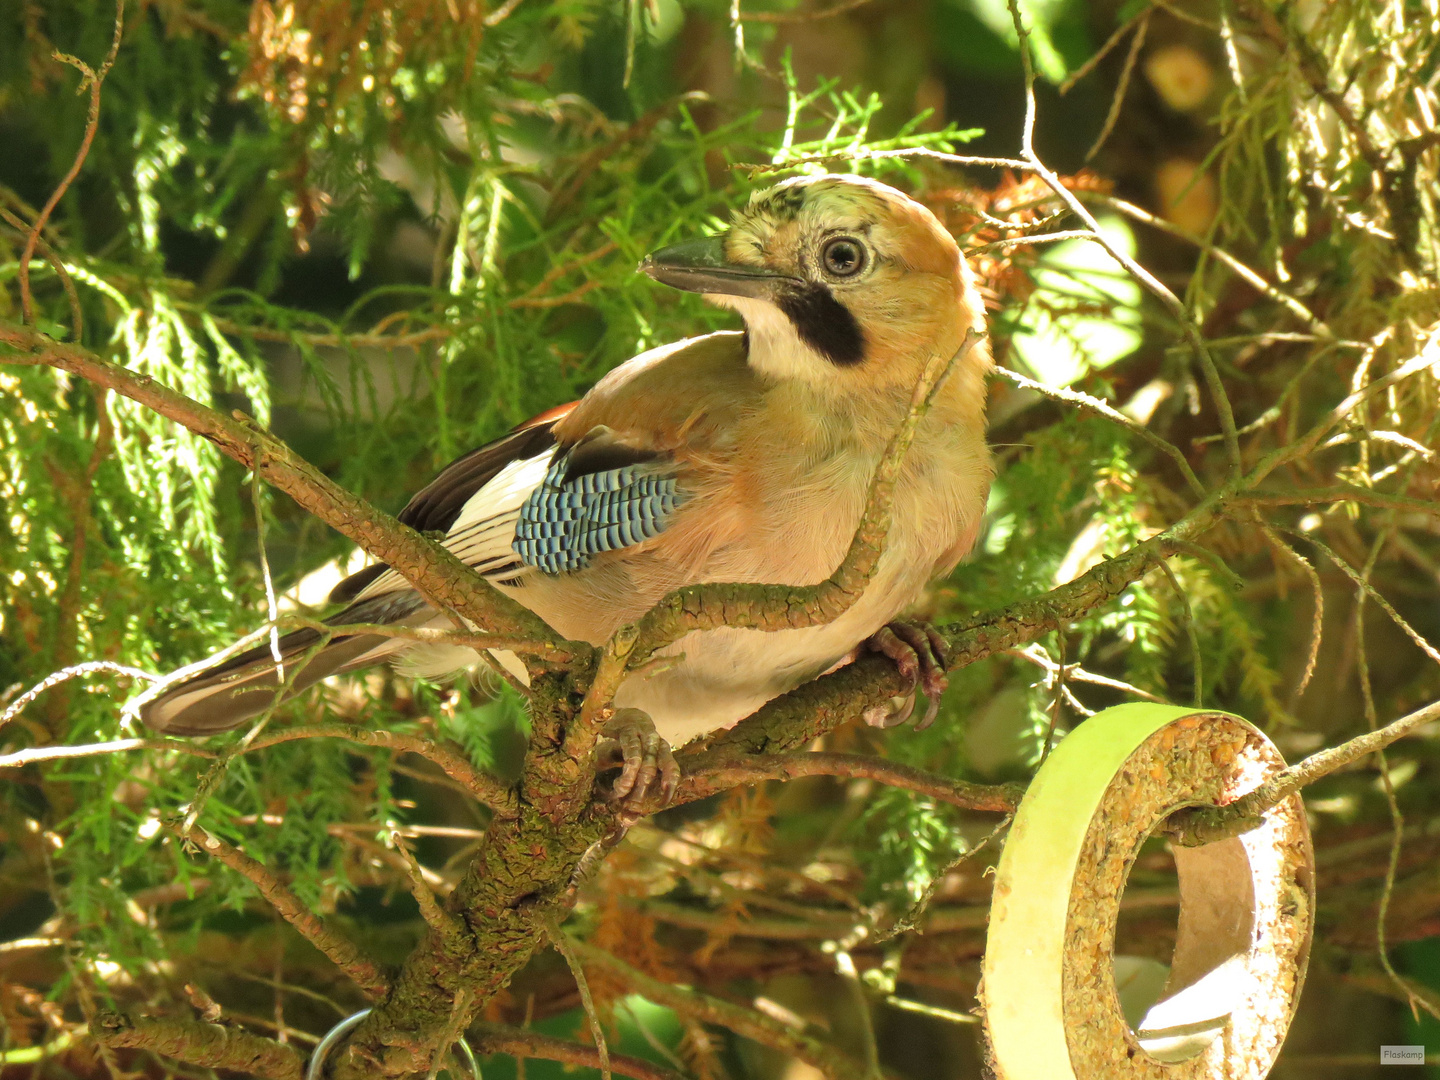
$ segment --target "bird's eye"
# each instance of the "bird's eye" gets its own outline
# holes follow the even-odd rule
[[[826,272],[833,276],[842,278],[856,276],[866,265],[866,252],[860,241],[849,237],[839,237],[829,241],[823,248],[821,258]]]

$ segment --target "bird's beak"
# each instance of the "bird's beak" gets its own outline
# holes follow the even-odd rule
[[[782,286],[799,284],[795,279],[759,268],[729,262],[725,256],[723,235],[685,242],[661,249],[647,256],[639,265],[639,271],[666,285],[692,292],[727,295],[773,300]]]

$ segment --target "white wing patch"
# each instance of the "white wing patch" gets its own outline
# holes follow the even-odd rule
[[[483,575],[506,572],[512,575],[526,569],[511,547],[522,506],[544,479],[555,452],[553,447],[538,456],[511,462],[469,498],[444,538],[443,545],[460,559]],[[356,600],[411,587],[395,570],[387,570],[359,594]]]

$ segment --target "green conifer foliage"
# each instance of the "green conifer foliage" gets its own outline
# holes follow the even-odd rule
[[[1263,727],[1293,762],[1440,697],[1440,169],[1433,0],[1274,5],[1265,0],[1056,1],[1015,6],[1031,30],[1039,169],[1019,158],[1026,86],[1011,7],[986,0],[0,0],[0,1076],[296,1076],[315,1038],[396,987],[356,1045],[405,1053],[332,1075],[423,1075],[437,1047],[467,1031],[489,1077],[598,1075],[597,1029],[620,1075],[795,1080],[810,1076],[981,1075],[970,1010],[1004,810],[1055,742],[1095,710],[1137,697],[1232,710]],[[124,706],[156,678],[260,629],[323,615],[353,545],[216,443],[55,360],[98,357],[275,434],[328,478],[389,512],[446,462],[538,412],[582,395],[605,372],[646,347],[735,323],[696,297],[659,288],[633,272],[652,249],[714,230],[754,191],[799,170],[872,174],[915,194],[961,241],[991,303],[991,439],[1000,466],[980,542],[918,613],[944,626],[957,647],[939,723],[880,733],[852,719],[896,688],[875,657],[777,702],[708,758],[696,753],[687,803],[639,823],[568,893],[580,856],[614,824],[588,807],[590,773],[556,752],[596,662],[563,661],[538,677],[532,702],[489,672],[448,684],[411,682],[384,669],[333,681],[266,714],[258,727],[202,741],[159,739]],[[1321,866],[1319,939],[1295,1052],[1370,1051],[1375,1039],[1315,1041],[1311,1001],[1366,1017],[1394,1043],[1423,1041],[1437,1016],[1440,965],[1427,941],[1440,905],[1429,871],[1440,788],[1433,738],[1401,743],[1307,788]],[[1122,925],[1121,950],[1167,960],[1174,920],[1145,913]],[[1131,884],[1161,893],[1174,882],[1162,842],[1138,862]],[[535,910],[487,908],[487,888],[534,878]],[[864,758],[802,772],[772,755],[809,748]],[[593,1027],[556,938],[585,970]],[[220,1017],[230,1035],[216,1051],[194,1026]]]

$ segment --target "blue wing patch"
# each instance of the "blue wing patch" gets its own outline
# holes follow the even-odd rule
[[[543,480],[522,505],[511,547],[524,563],[548,573],[573,572],[584,568],[596,554],[638,544],[659,534],[688,495],[679,488],[674,477],[658,471],[653,463],[635,463],[565,478],[571,455],[557,455]]]

